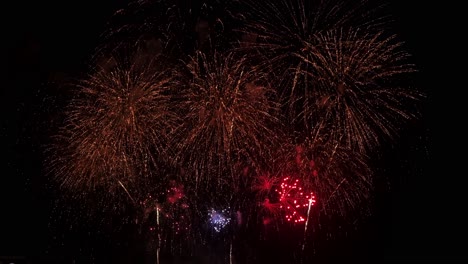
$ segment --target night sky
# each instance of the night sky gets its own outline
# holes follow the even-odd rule
[[[98,6],[95,1],[55,1],[17,2],[6,5],[2,3],[2,69],[0,135],[1,160],[0,197],[0,264],[3,256],[23,256],[35,263],[51,263],[52,259],[59,263],[71,263],[67,255],[77,242],[66,241],[64,246],[59,247],[52,237],[61,231],[51,230],[49,224],[54,196],[51,192],[42,167],[42,147],[47,141],[50,116],[62,106],[60,101],[61,89],[59,83],[85,70],[87,61],[98,42],[98,37],[105,27],[105,23],[114,11],[125,6],[125,1],[112,1],[102,0]],[[437,63],[443,52],[436,39],[446,38],[447,34],[441,32],[433,20],[435,7],[408,5],[406,1],[393,1],[390,6],[397,21],[397,30],[404,40],[420,71],[415,82],[428,94],[428,101],[424,106],[422,119],[409,124],[396,144],[384,146],[382,157],[376,164],[379,172],[390,177],[390,183],[383,182],[377,187],[380,191],[375,203],[376,211],[367,224],[359,233],[344,241],[338,242],[334,250],[329,250],[330,254],[338,254],[344,250],[358,259],[373,259],[380,263],[400,260],[433,259],[468,259],[466,251],[465,223],[462,214],[466,207],[464,195],[466,188],[458,184],[458,179],[466,176],[463,159],[466,155],[464,149],[454,150],[459,145],[457,125],[451,122],[465,121],[450,114],[459,111],[456,97],[463,97],[461,91],[463,87],[443,87],[438,80],[447,70]],[[108,254],[113,248],[101,248],[103,255]],[[450,102],[441,99],[451,97]]]

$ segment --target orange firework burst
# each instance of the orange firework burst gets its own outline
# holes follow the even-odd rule
[[[196,182],[203,180],[212,183],[236,183],[235,179],[243,174],[235,170],[245,167],[246,162],[255,164],[268,159],[269,148],[278,141],[278,133],[274,130],[279,127],[278,112],[278,106],[272,99],[274,93],[262,75],[248,67],[245,63],[245,58],[237,58],[231,54],[218,54],[209,55],[198,53],[188,63],[187,70],[181,79],[187,80],[186,86],[181,95],[181,105],[183,121],[179,129],[177,149],[179,150],[179,159],[199,173]]]
[[[409,55],[402,48],[402,44],[396,40],[396,36],[387,36],[382,32],[370,34],[356,30],[330,30],[323,33],[317,34],[307,47],[310,52],[305,58],[298,54],[309,67],[301,74],[310,76],[309,82],[304,84],[308,87],[308,92],[303,95],[302,101],[307,102],[299,113],[297,119],[320,134],[347,148],[355,149],[361,152],[376,147],[384,136],[394,136],[398,123],[403,119],[415,118],[415,114],[411,107],[421,98],[421,94],[416,90],[406,89],[398,87],[398,79],[400,75],[415,71],[413,65],[406,63]]]
[[[161,63],[156,59],[152,60],[145,64],[135,63],[139,58],[132,57],[124,61],[117,60],[118,64],[110,70],[96,70],[85,79],[75,86],[74,95],[64,113],[65,121],[55,137],[55,142],[51,149],[51,159],[49,165],[54,177],[66,188],[74,191],[87,190],[103,187],[110,191],[123,185],[129,188],[153,175],[158,164],[166,155],[167,145],[176,122],[176,117],[171,109],[170,94],[174,81],[169,71],[161,70]]]
[[[387,20],[380,16],[375,16],[380,6],[373,7],[363,1],[353,2],[286,0],[279,0],[260,4],[253,1],[247,1],[250,10],[243,22],[242,32],[248,36],[254,36],[238,50],[249,53],[258,67],[266,70],[275,82],[290,123],[302,130],[319,132],[321,136],[334,140],[345,147],[355,149],[362,152],[376,147],[383,136],[393,135],[400,118],[412,118],[413,107],[421,95],[418,91],[400,88],[403,75],[414,72],[414,66],[408,63],[408,55],[397,38],[384,30]]]

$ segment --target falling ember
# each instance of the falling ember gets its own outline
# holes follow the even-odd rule
[[[314,205],[316,201],[313,192],[307,193],[299,184],[299,179],[293,180],[289,177],[285,177],[280,185],[280,188],[275,190],[279,196],[280,209],[284,210],[286,214],[286,220],[290,222],[298,223],[306,221],[306,217],[303,215],[302,211],[310,206]]]

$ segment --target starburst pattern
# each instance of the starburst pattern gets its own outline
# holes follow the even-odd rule
[[[302,57],[304,63],[309,65],[308,70],[300,74],[309,76],[309,82],[305,84],[309,89],[300,101],[304,104],[296,118],[307,127],[313,128],[320,134],[351,149],[356,149],[362,152],[379,145],[380,140],[386,136],[390,137],[394,135],[401,120],[414,118],[416,113],[408,106],[417,102],[421,97],[421,93],[415,90],[401,88],[395,83],[401,75],[414,72],[414,66],[408,63],[408,55],[401,47],[402,43],[396,41],[395,36],[386,36],[381,32],[374,34],[370,34],[358,31],[331,30],[324,33],[317,34],[314,41],[307,46],[310,51],[307,57]]]
[[[417,90],[395,86],[403,79],[405,75],[415,71],[414,66],[410,64],[402,43],[395,37],[384,32],[385,17],[373,17],[379,7],[373,7],[366,3],[289,0],[271,1],[265,5],[247,1],[252,14],[241,29],[245,36],[255,36],[246,41],[238,50],[250,54],[255,64],[270,74],[270,78],[274,80],[288,119],[295,129],[320,132],[322,136],[329,137],[345,146],[362,152],[376,147],[384,136],[395,135],[395,128],[399,126],[399,121],[413,117],[413,109],[407,109],[408,103],[413,104],[422,96]]]
[[[299,183],[299,179],[293,179],[289,177],[284,177],[279,187],[280,188],[275,189],[279,196],[279,208],[284,210],[286,213],[286,220],[291,222],[298,223],[305,222],[307,216],[303,213],[300,212],[307,208],[307,210],[310,206],[314,205],[316,201],[313,192],[307,192]]]
[[[121,183],[131,189],[138,181],[152,177],[159,160],[163,160],[166,154],[167,146],[176,118],[171,109],[169,93],[174,79],[166,72],[157,70],[159,61],[154,61],[141,67],[129,60],[123,62],[110,71],[96,70],[85,79],[76,85],[73,98],[65,112],[66,118],[64,124],[56,137],[56,143],[52,148],[50,167],[54,173],[55,178],[67,189],[75,191],[95,189],[102,187],[113,193],[117,189],[121,190]]]
[[[218,211],[213,209],[211,209],[209,213],[209,220],[210,224],[216,232],[220,232],[223,229],[230,223],[229,210],[230,209],[223,209]]]
[[[216,53],[212,56],[199,53],[187,64],[188,73],[181,78],[188,81],[187,85],[181,96],[181,103],[183,111],[183,122],[180,128],[178,151],[180,160],[199,174],[194,176],[197,182],[203,181],[216,182],[220,185],[230,182],[234,185],[243,173],[237,173],[233,169],[245,167],[238,164],[260,163],[267,158],[269,148],[278,140],[278,135],[275,131],[275,124],[280,124],[277,117],[278,106],[271,98],[274,94],[263,76],[253,71],[244,64],[244,58],[237,58],[230,54],[222,54]]]

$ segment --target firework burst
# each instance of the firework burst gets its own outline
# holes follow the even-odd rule
[[[402,120],[414,118],[416,113],[409,107],[415,105],[422,96],[418,91],[399,87],[400,76],[414,71],[414,66],[408,63],[408,55],[402,48],[402,43],[398,42],[395,36],[386,36],[381,32],[373,34],[352,30],[331,30],[316,35],[314,40],[307,44],[309,50],[308,57],[297,56],[301,57],[304,63],[309,65],[308,70],[300,73],[302,76],[308,75],[308,83],[304,83],[308,90],[299,101],[303,106],[296,117],[298,121],[319,134],[325,136],[347,148],[363,151],[376,147],[382,138],[394,136],[398,126]]]
[[[275,80],[275,87],[281,96],[280,101],[284,106],[288,122],[297,130],[318,131],[323,136],[329,137],[349,148],[355,148],[361,151],[370,149],[378,144],[382,134],[386,136],[393,134],[400,117],[407,118],[411,117],[411,111],[404,107],[415,103],[420,94],[409,89],[400,89],[399,83],[405,75],[414,71],[415,67],[408,62],[408,55],[397,38],[382,31],[386,20],[383,16],[376,16],[378,7],[373,7],[364,1],[358,3],[291,0],[271,1],[265,5],[247,1],[250,12],[241,30],[246,36],[252,36],[244,41],[238,51],[250,53],[253,63],[270,74],[270,78]]]
[[[97,69],[87,78],[76,85],[73,96],[68,107],[64,113],[65,121],[55,137],[55,144],[52,145],[49,166],[54,178],[61,183],[64,188],[74,191],[91,190],[102,188],[106,189],[110,194],[123,191],[122,186],[129,188],[135,187],[154,176],[158,163],[164,159],[172,130],[176,122],[176,118],[171,109],[169,91],[173,84],[173,78],[165,71],[158,71],[159,60],[142,66],[134,64],[132,60],[122,62],[110,71],[101,70]]]
[[[368,164],[368,159],[364,155],[325,141],[308,137],[297,144],[285,144],[277,155],[277,159],[272,162],[269,170],[273,172],[266,176],[262,175],[256,176],[252,189],[255,194],[261,210],[277,216],[281,205],[282,207],[294,205],[294,201],[282,199],[285,204],[281,204],[281,197],[278,193],[286,190],[284,186],[294,186],[290,179],[300,181],[302,193],[308,196],[312,191],[317,200],[314,204],[314,212],[327,215],[346,216],[365,214],[369,209],[368,202],[372,195],[372,172]],[[306,198],[300,205],[305,205]]]
[[[300,211],[304,211],[303,209],[314,205],[316,201],[313,192],[307,192],[299,183],[299,179],[292,179],[289,177],[284,177],[280,185],[280,188],[275,190],[279,195],[279,199],[280,209],[286,211],[286,220],[296,223],[306,222],[306,215],[301,213]]]
[[[212,56],[199,53],[187,65],[188,72],[182,79],[188,80],[186,87],[182,92],[181,101],[184,121],[179,129],[180,133],[178,137],[180,140],[176,147],[179,151],[179,159],[184,164],[188,164],[194,173],[191,180],[215,183],[220,186],[228,183],[237,184],[245,164],[255,164],[267,160],[269,147],[273,145],[280,139],[274,129],[277,123],[278,105],[270,99],[274,94],[263,76],[248,68],[244,63],[244,58],[237,58],[230,54],[222,54],[216,53]]]

